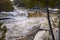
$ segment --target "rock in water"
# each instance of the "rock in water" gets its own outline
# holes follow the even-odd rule
[[[42,30],[44,31],[39,31],[36,35],[34,39],[35,40],[52,40],[51,33],[50,35],[49,31],[48,31]],[[56,29],[53,29],[54,37],[55,35],[55,40],[59,40],[59,28],[54,28]]]

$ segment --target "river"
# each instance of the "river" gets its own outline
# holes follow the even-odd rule
[[[2,20],[0,20],[0,22],[2,22],[4,24],[1,26],[2,29],[4,26],[6,26],[7,30],[6,34],[5,34],[5,38],[6,40],[19,40],[23,38],[23,39],[26,38],[26,35],[31,35],[31,34],[34,34],[39,28],[43,28],[43,29],[49,30],[49,25],[48,25],[48,21],[46,17],[31,17],[31,18],[28,18],[27,15],[25,15],[26,12],[24,13],[22,10],[21,12],[7,12],[7,13],[6,12],[2,12],[2,14],[0,15],[0,17]],[[53,21],[52,20],[55,20],[54,18],[56,18],[56,17],[52,17],[53,19],[51,20],[52,23],[52,26],[55,26],[53,25]],[[22,16],[19,13],[22,13],[23,15]],[[56,20],[56,23],[58,23],[58,20]],[[9,19],[4,19],[4,18],[9,18]],[[59,24],[56,24],[56,26]],[[0,35],[1,35],[1,32]],[[12,13],[10,14],[10,13]],[[3,20],[4,19],[4,20]],[[53,27],[54,28],[54,27]],[[28,38],[27,38],[28,39]],[[30,39],[31,39],[31,38]]]

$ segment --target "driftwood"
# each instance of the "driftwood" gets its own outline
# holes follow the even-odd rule
[[[33,40],[40,27],[40,25],[36,25],[26,28],[22,31],[22,36],[21,36],[22,38],[20,38],[20,40]],[[26,33],[25,31],[27,31]],[[23,36],[23,37],[22,36]]]

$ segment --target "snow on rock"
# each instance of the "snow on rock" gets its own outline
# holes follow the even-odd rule
[[[52,40],[51,34],[49,34],[49,31],[48,31],[42,30],[44,31],[39,31],[36,35],[34,39],[35,40]],[[53,29],[54,37],[55,35],[55,40],[59,40],[59,28],[54,28],[56,29]]]
[[[35,40],[46,40],[47,39],[48,40],[49,36],[49,32],[47,31],[39,31],[36,35],[34,39]]]

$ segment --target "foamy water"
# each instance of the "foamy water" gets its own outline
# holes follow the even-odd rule
[[[6,36],[5,38],[6,40],[18,40],[26,37],[26,35],[29,35],[33,33],[36,32],[34,31],[36,29],[37,30],[37,26],[38,28],[46,28],[49,29],[48,21],[46,17],[32,17],[32,18],[28,18],[26,16],[15,16],[15,17],[12,17],[12,19],[0,20],[0,22],[3,22],[4,24],[2,25],[2,27],[5,26],[7,27],[7,33],[5,34]],[[51,22],[53,21],[51,20]],[[54,24],[52,23],[52,25]],[[53,18],[55,18],[53,17]],[[54,19],[53,19],[54,20]],[[58,21],[58,20],[57,20]],[[36,28],[35,27],[36,27]],[[34,28],[35,28],[35,29]],[[34,31],[34,32],[33,31]],[[2,33],[2,32],[1,33]]]

